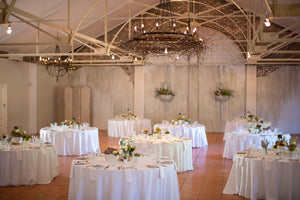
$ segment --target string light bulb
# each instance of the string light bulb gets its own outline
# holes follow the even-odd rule
[[[10,23],[8,26],[7,33],[7,34],[11,34],[12,32],[12,28]]]
[[[164,53],[167,54],[168,54],[168,51],[166,47]]]
[[[111,57],[113,61],[115,58],[115,56],[113,54],[112,57]]]

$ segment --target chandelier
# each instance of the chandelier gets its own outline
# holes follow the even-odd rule
[[[67,56],[54,56],[52,57],[39,57],[38,62],[45,66],[45,68],[47,72],[50,76],[52,76],[56,77],[56,81],[58,81],[59,77],[63,77],[67,72],[71,73],[73,70],[77,70],[78,68],[79,67],[72,66],[72,58],[71,58]],[[58,45],[56,45],[55,49],[55,53],[60,53],[60,50]]]
[[[145,56],[149,54],[160,55],[169,54],[173,54],[177,55],[176,58],[178,58],[179,54],[184,54],[188,55],[195,54],[199,54],[203,48],[203,38],[198,37],[196,27],[191,31],[190,23],[190,19],[188,19],[186,27],[180,28],[185,30],[180,32],[177,27],[176,21],[173,9],[169,0],[160,0],[160,4],[163,8],[157,8],[155,20],[152,27],[148,27],[148,30],[146,30],[145,24],[141,21],[141,28],[137,28],[137,26],[134,26],[134,34],[133,38],[127,41],[121,43],[121,48],[136,54]]]

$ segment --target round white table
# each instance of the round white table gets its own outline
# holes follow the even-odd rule
[[[108,120],[108,136],[113,137],[119,137],[134,136],[140,134],[142,134],[143,129],[146,128],[150,133],[151,131],[151,120],[149,119],[138,119],[130,120],[122,118],[118,118],[120,119],[116,119]]]
[[[181,137],[186,137],[191,139],[192,141],[192,147],[206,147],[208,144],[205,129],[206,129],[204,125],[199,124],[195,125],[187,124],[180,125],[176,125],[169,123],[170,124],[166,123],[167,124],[155,124],[154,127],[154,131],[158,126],[164,133],[165,129],[169,131],[171,135],[175,136],[177,135]]]
[[[98,128],[92,127],[87,127],[83,129],[75,129],[58,126],[59,127],[45,127],[40,130],[40,138],[44,140],[44,142],[49,142],[54,144],[56,148],[58,155],[79,155],[86,154],[90,152],[96,152],[97,149],[99,149],[99,143]]]
[[[223,153],[223,157],[228,159],[232,159],[235,153],[239,151],[247,150],[251,148],[256,149],[262,149],[261,145],[261,141],[267,142],[265,141],[267,140],[270,142],[269,145],[270,148],[272,144],[273,145],[274,145],[279,135],[272,132],[268,134],[267,133],[263,134],[264,133],[258,134],[254,134],[248,133],[245,131],[241,132],[232,132],[227,134],[225,140],[225,144]],[[283,134],[284,137],[289,141],[291,137],[290,134]]]
[[[14,186],[23,185],[46,184],[51,182],[54,177],[58,176],[58,161],[56,152],[55,147],[48,145],[49,146],[42,145],[44,146],[26,145],[23,150],[22,145],[11,145],[11,150],[0,150],[0,186],[7,186],[12,185]]]
[[[192,141],[188,138],[176,138],[172,136],[168,138],[164,137],[161,138],[163,139],[156,139],[155,133],[154,136],[150,136],[144,137],[141,136],[132,138],[133,145],[136,146],[136,151],[139,152],[145,153],[149,153],[149,150],[154,154],[158,156],[159,157],[167,157],[175,161],[175,162],[177,166],[177,172],[181,172],[189,170],[193,170],[192,153]]]
[[[224,194],[237,194],[244,197],[249,198],[252,200],[260,199],[285,200],[293,200],[300,199],[300,192],[299,188],[300,184],[300,157],[292,158],[286,157],[280,160],[278,155],[275,155],[274,151],[270,151],[266,156],[263,149],[257,152],[252,152],[250,156],[247,154],[235,154],[231,171],[225,187],[223,191]]]
[[[223,141],[224,140],[225,140],[227,133],[234,131],[239,131],[240,129],[244,129],[250,126],[254,129],[257,124],[260,124],[262,125],[263,128],[271,127],[271,122],[267,121],[264,121],[264,123],[256,122],[248,122],[247,120],[243,120],[243,119],[241,120],[234,120],[226,122],[224,133]]]
[[[71,169],[69,189],[69,200],[96,199],[131,200],[141,200],[139,199],[148,200],[158,199],[169,200],[179,200],[180,198],[178,182],[176,170],[174,162],[162,160],[160,163],[154,162],[148,157],[139,157],[140,160],[136,163],[130,160],[126,163],[119,161],[113,164],[109,163],[102,157],[91,160],[83,160],[79,158],[72,161]]]

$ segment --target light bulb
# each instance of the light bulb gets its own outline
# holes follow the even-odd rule
[[[137,61],[138,60],[136,56],[134,60]]]
[[[141,27],[144,28],[144,24],[142,22]]]
[[[39,60],[40,61],[42,61],[42,57],[40,55]]]
[[[156,27],[160,26],[159,25],[158,21],[157,23],[156,21]]]
[[[271,25],[271,23],[267,17],[264,23],[266,27],[270,27]]]
[[[137,29],[137,26],[134,26],[134,30],[136,33]]]
[[[179,60],[179,55],[176,55],[176,59]]]
[[[12,33],[12,29],[10,24],[8,25],[7,34],[11,34]]]
[[[115,56],[113,54],[112,57],[113,61],[115,58]]]
[[[164,53],[167,54],[168,54],[168,51],[166,47]]]
[[[176,27],[176,23],[173,23],[173,27]]]
[[[194,34],[197,30],[197,28],[194,28],[193,31]]]
[[[248,51],[247,53],[247,59],[250,59],[251,57],[250,53]]]
[[[188,25],[186,28],[187,32],[189,29]]]

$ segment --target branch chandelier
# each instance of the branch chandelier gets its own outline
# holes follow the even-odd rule
[[[160,0],[160,4],[162,7],[162,9],[158,8],[156,14],[155,22],[154,27],[150,28],[150,32],[147,31],[143,21],[141,23],[141,27],[139,32],[137,26],[133,26],[134,37],[128,41],[122,42],[121,47],[122,48],[130,52],[145,56],[149,54],[154,55],[174,54],[178,60],[180,54],[185,55],[199,54],[202,50],[204,46],[203,43],[203,39],[197,36],[197,30],[195,27],[192,31],[190,25],[190,20],[188,17],[188,24],[184,32],[180,32],[177,30],[176,21],[173,9],[169,0]]]
[[[48,58],[43,57],[39,57],[39,58],[38,62],[45,66],[45,68],[47,72],[50,76],[54,76],[56,77],[56,81],[58,81],[59,77],[63,77],[67,72],[71,73],[73,70],[77,70],[78,68],[79,67],[72,66],[72,60],[70,57],[66,56],[61,56],[63,57],[58,56],[55,56],[51,57],[46,57]],[[56,45],[55,49],[55,53],[60,53],[60,50],[58,45]]]

